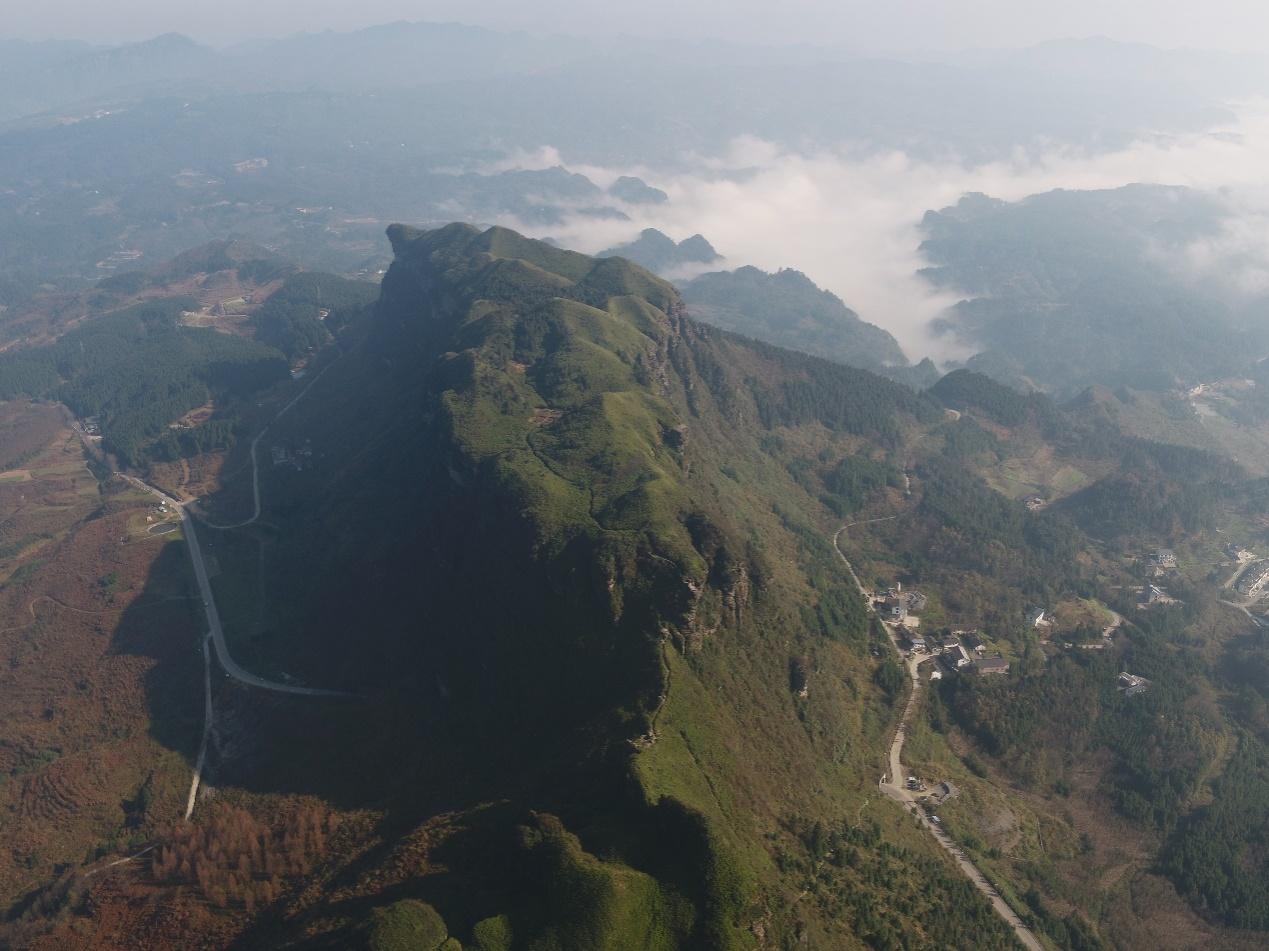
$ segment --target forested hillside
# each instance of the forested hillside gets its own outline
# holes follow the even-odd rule
[[[279,350],[291,360],[316,350],[331,339],[332,331],[344,326],[358,312],[377,298],[379,289],[373,284],[349,280],[328,274],[304,272],[290,276],[277,291],[270,295],[253,318],[256,339]]]
[[[52,345],[0,353],[0,399],[24,397],[63,400],[78,416],[98,419],[105,448],[129,465],[144,461],[144,451],[184,414],[222,396],[241,396],[286,378],[288,365],[279,353],[270,347],[210,329],[179,326],[180,314],[195,304],[191,299],[175,298],[152,301],[99,317],[67,333]]]

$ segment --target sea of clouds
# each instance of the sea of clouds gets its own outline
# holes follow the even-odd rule
[[[1269,101],[1238,103],[1235,123],[1195,134],[1143,136],[1130,147],[1095,154],[1059,145],[988,163],[921,161],[902,152],[866,153],[852,146],[808,152],[750,137],[736,139],[724,155],[693,156],[688,174],[641,166],[622,168],[572,164],[553,147],[509,156],[498,168],[543,168],[562,165],[604,187],[621,175],[635,175],[668,193],[670,201],[656,205],[621,205],[630,221],[597,218],[578,209],[559,224],[545,228],[509,218],[501,223],[591,254],[632,239],[644,228],[656,228],[677,239],[701,232],[726,256],[728,268],[749,264],[768,270],[794,266],[840,297],[864,318],[891,331],[913,360],[929,355],[940,361],[962,358],[972,351],[932,332],[930,324],[958,295],[935,291],[917,272],[928,264],[920,254],[921,218],[927,210],[944,208],[971,191],[1010,201],[1054,189],[1107,189],[1138,182],[1185,186],[1218,193],[1230,212],[1223,231],[1183,250],[1171,264],[1206,280],[1219,275],[1232,287],[1254,294],[1269,288]]]

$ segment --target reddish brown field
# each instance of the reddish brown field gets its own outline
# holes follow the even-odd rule
[[[58,869],[75,869],[140,846],[181,814],[190,774],[188,760],[201,728],[201,665],[197,648],[200,625],[189,592],[184,551],[178,535],[148,536],[144,529],[153,501],[116,480],[102,487],[85,467],[77,439],[53,408],[11,404],[0,407],[0,419],[22,441],[43,443],[25,464],[31,481],[0,485],[0,579],[0,652],[0,902],[8,909],[57,877]]]
[[[261,913],[288,915],[312,876],[360,851],[365,822],[351,824],[319,799],[290,791],[214,789],[205,772],[204,795],[192,823],[183,817],[203,715],[201,636],[204,624],[179,530],[160,536],[149,533],[163,518],[152,497],[115,478],[100,484],[86,467],[82,448],[61,407],[0,403],[0,427],[30,478],[0,482],[0,699],[0,947],[67,949],[219,948],[233,944]],[[307,705],[267,697],[222,680],[216,670],[216,757],[271,758],[267,743],[257,742],[271,720],[312,712]],[[214,481],[216,472],[204,458],[184,480]]]

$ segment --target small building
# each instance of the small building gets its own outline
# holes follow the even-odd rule
[[[1249,598],[1258,598],[1269,584],[1269,560],[1263,560],[1250,565],[1239,577],[1235,586],[1238,592]]]
[[[1010,666],[1009,662],[1001,657],[995,657],[993,658],[981,658],[972,663],[972,669],[978,673],[984,675],[996,675],[1008,673]]]
[[[961,637],[962,643],[971,650],[977,652],[981,652],[985,646],[984,642],[977,631],[971,631],[967,632],[962,632]]]
[[[1046,613],[1045,609],[1036,607],[1029,610],[1027,614],[1027,626],[1035,628],[1045,624]]]
[[[961,669],[975,662],[963,645],[957,644],[955,648],[948,654],[957,669]]]
[[[907,607],[904,599],[896,595],[887,597],[883,604],[883,616],[890,621],[899,622],[903,621],[907,616]]]
[[[1165,589],[1153,584],[1148,584],[1143,590],[1144,601],[1138,604],[1139,609],[1155,606],[1163,606],[1181,603],[1177,599],[1168,594]]]
[[[1149,557],[1147,564],[1156,571],[1162,571],[1173,570],[1177,568],[1177,559],[1174,551],[1170,549],[1156,549]]]
[[[955,636],[947,636],[940,640],[939,645],[943,650],[948,651],[954,650],[962,645],[960,642]]]
[[[944,781],[938,785],[934,791],[933,796],[940,805],[953,798],[959,794],[959,790],[949,781]]]
[[[905,630],[905,635],[904,642],[909,650],[920,651],[926,650],[926,639],[920,634],[910,630]]]
[[[1126,696],[1134,696],[1144,692],[1151,686],[1151,682],[1145,678],[1125,672],[1121,672],[1118,678],[1118,689]]]
[[[1028,497],[1024,500],[1024,504],[1028,511],[1037,511],[1043,508],[1047,501],[1042,497],[1038,495],[1033,495]]]

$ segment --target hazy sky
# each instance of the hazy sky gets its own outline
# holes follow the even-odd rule
[[[70,36],[106,42],[140,38],[174,30],[220,44],[248,37],[333,28],[342,30],[396,20],[440,20],[544,32],[589,33],[601,32],[666,33],[765,42],[808,42],[867,50],[905,50],[1023,45],[1059,37],[1101,35],[1168,46],[1269,50],[1269,5],[1259,0],[955,0],[709,0],[646,0],[619,4],[594,0],[323,0],[46,0],[35,3],[1,0],[0,35],[39,38]]]

